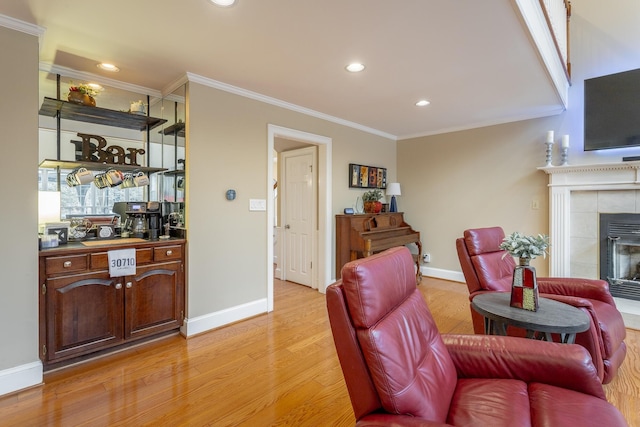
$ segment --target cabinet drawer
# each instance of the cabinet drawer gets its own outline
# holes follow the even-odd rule
[[[86,255],[76,255],[73,256],[48,257],[45,262],[47,275],[71,272],[76,272],[86,270],[88,266]]]
[[[97,253],[91,254],[91,268],[95,270],[96,269],[109,269],[108,258],[108,253],[106,252]],[[145,248],[141,249],[136,249],[136,265],[144,264],[148,263],[152,261],[152,252],[151,248]]]
[[[170,246],[166,246],[154,248],[154,261],[177,260],[182,258],[182,247],[179,245],[174,245]]]

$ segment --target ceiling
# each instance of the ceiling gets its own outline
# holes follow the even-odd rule
[[[162,91],[184,76],[187,72],[279,100],[391,138],[402,139],[550,115],[561,111],[562,104],[521,20],[512,0],[391,0],[239,0],[235,6],[227,8],[216,7],[206,0],[112,0],[105,2],[88,2],[84,0],[24,0],[0,2],[0,14],[44,27],[46,31],[41,41],[40,61]],[[116,74],[99,70],[95,64],[102,61],[117,64],[122,70]],[[353,60],[364,63],[367,69],[357,74],[348,73],[344,67]],[[432,104],[419,108],[414,102],[427,98]]]

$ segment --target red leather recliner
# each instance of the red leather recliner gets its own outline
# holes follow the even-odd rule
[[[590,316],[591,326],[589,330],[576,336],[576,343],[585,347],[590,353],[599,376],[603,383],[609,383],[615,376],[626,355],[626,346],[624,342],[626,331],[622,317],[609,291],[608,283],[602,280],[573,278],[557,278],[537,277],[540,296],[556,300],[582,309]],[[511,256],[503,256],[507,252],[498,248],[505,236],[503,229],[499,227],[464,230],[464,237],[456,239],[457,253],[469,292],[471,301],[477,294],[495,291],[510,291],[515,262]],[[475,334],[484,334],[484,318],[470,307]],[[521,331],[509,328],[508,335],[522,335]]]
[[[347,263],[342,270],[342,279],[327,288],[327,307],[335,344],[358,426],[526,426],[627,426],[619,411],[606,401],[602,387],[588,352],[583,347],[573,344],[561,344],[511,337],[475,335],[440,335],[423,297],[415,285],[414,262],[407,247],[397,247],[372,256]]]

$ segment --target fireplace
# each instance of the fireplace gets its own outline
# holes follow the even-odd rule
[[[538,169],[549,175],[550,232],[551,244],[549,268],[550,276],[569,277],[600,278],[599,231],[599,214],[604,213],[640,213],[640,161],[631,162],[543,167]],[[627,297],[614,297],[618,309],[622,315],[626,326],[640,330],[640,300]]]
[[[600,243],[599,247],[600,259],[600,278],[609,282],[611,294],[617,297],[626,298],[640,301],[640,214],[632,213],[601,213],[599,217],[600,233]]]

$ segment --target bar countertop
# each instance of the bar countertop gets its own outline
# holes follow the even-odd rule
[[[60,254],[79,253],[90,251],[143,247],[168,245],[185,243],[186,239],[182,238],[172,237],[164,239],[122,238],[116,237],[116,238],[104,240],[98,239],[89,239],[82,241],[69,241],[56,247],[48,248],[41,248],[39,251],[39,256],[48,256]]]

